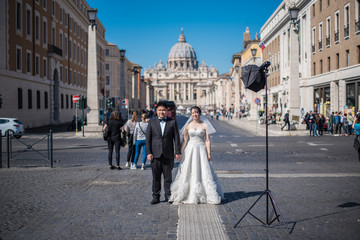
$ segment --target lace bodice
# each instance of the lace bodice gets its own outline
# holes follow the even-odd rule
[[[205,130],[200,128],[198,129],[190,128],[188,131],[189,137],[189,141],[194,142],[202,142],[202,143],[204,142]]]

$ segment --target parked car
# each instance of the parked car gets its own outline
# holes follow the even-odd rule
[[[23,125],[18,119],[14,118],[0,118],[0,129],[2,133],[2,136],[5,136],[6,132],[8,132],[14,136],[16,138],[21,138],[21,137],[24,133],[24,127]]]

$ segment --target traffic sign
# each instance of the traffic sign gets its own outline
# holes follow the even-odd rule
[[[81,98],[77,95],[74,95],[72,100],[73,100],[74,103],[78,103],[80,99]]]
[[[128,101],[125,97],[124,99],[122,99],[121,103],[124,107],[125,106],[128,104]]]
[[[255,98],[255,104],[259,105],[261,102],[260,98]]]

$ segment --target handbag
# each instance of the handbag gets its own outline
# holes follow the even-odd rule
[[[354,142],[353,147],[357,150],[355,151],[359,152],[360,146],[360,135],[357,135],[354,140]]]
[[[110,128],[108,125],[103,132],[103,139],[106,141],[110,140],[111,134]]]
[[[126,132],[121,131],[121,146],[124,147],[125,147],[127,143],[126,138]]]

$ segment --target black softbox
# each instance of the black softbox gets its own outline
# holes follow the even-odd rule
[[[255,92],[257,92],[264,88],[264,87],[266,83],[266,74],[264,70],[267,67],[271,64],[268,62],[263,63],[260,67],[256,65],[248,65],[241,68],[241,78],[244,84],[245,88],[249,89]]]

